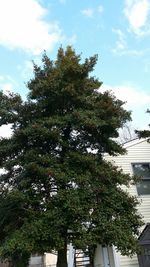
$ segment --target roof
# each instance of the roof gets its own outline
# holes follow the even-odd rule
[[[125,149],[133,146],[140,143],[147,141],[149,138],[139,138],[141,139],[137,138],[135,139],[134,139],[123,144],[123,146]]]
[[[145,227],[141,234],[140,235],[138,239],[140,244],[143,245],[150,244],[150,223],[148,223]]]

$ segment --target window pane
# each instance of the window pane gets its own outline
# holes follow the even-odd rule
[[[150,180],[142,180],[141,182],[137,184],[137,189],[138,195],[145,195],[150,194]]]
[[[136,164],[132,164],[133,168],[133,170],[134,174],[142,177],[143,178],[137,185],[137,189],[138,195],[146,195],[150,194],[150,164],[148,163],[134,163]]]
[[[138,175],[144,177],[144,178],[149,177],[150,179],[150,165],[146,163],[145,165],[145,163],[143,164],[137,163],[139,164],[133,164],[133,170],[135,175]]]

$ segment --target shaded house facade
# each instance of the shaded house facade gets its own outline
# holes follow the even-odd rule
[[[143,253],[140,255],[138,255],[139,265],[145,267],[149,267],[150,265],[150,224],[147,224],[143,231],[142,232],[139,238],[139,242],[142,247],[142,249]]]

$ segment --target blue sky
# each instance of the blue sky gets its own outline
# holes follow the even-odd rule
[[[116,0],[112,1],[108,0],[47,0],[0,0],[0,89],[6,92],[8,91],[19,92],[24,98],[28,91],[25,84],[32,76],[32,60],[40,64],[41,57],[43,50],[47,50],[48,56],[54,60],[58,49],[61,44],[64,48],[68,45],[72,45],[78,54],[82,53],[83,59],[97,53],[99,58],[94,73],[103,82],[103,86],[101,90],[112,90],[117,97],[128,102],[125,106],[126,109],[132,110],[133,127],[140,128],[146,127],[149,122],[149,116],[145,112],[147,108],[150,108],[150,10],[150,0]]]

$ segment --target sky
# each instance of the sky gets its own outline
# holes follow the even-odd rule
[[[133,128],[140,129],[146,128],[149,123],[149,115],[145,112],[150,106],[150,0],[75,0],[0,0],[0,90],[6,93],[9,91],[21,94],[24,99],[28,93],[26,85],[28,81],[32,78],[33,61],[41,65],[41,59],[44,49],[51,59],[55,59],[57,51],[60,46],[64,48],[68,45],[72,45],[76,52],[84,59],[98,53],[98,61],[93,74],[101,80],[103,84],[100,90],[110,90],[120,99],[126,102],[125,108],[132,111],[132,124]],[[0,129],[0,135],[5,135],[9,133],[9,129],[4,127]]]

